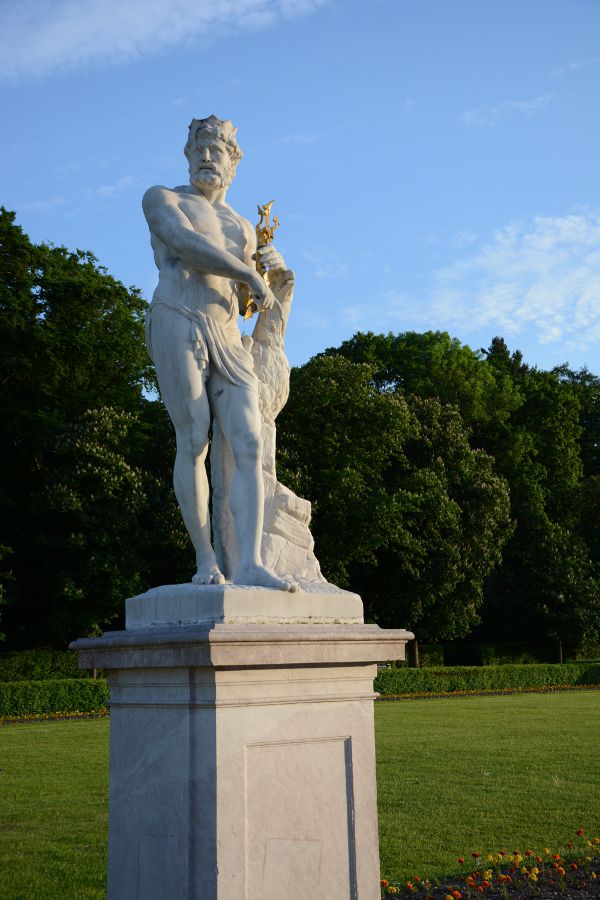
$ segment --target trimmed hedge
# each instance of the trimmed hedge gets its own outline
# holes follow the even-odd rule
[[[93,712],[106,707],[109,693],[108,685],[104,679],[79,679],[17,681],[13,682],[0,682],[0,717],[15,717],[36,714],[43,714],[61,712]]]
[[[572,663],[568,664],[541,664],[430,668],[420,669],[390,667],[380,670],[374,682],[375,690],[382,695],[421,693],[440,693],[464,691],[539,688],[543,687],[600,684],[600,664]]]
[[[0,652],[0,682],[9,682],[39,680],[62,679],[89,678],[89,671],[78,669],[76,652],[68,650],[33,649],[20,651],[6,651]]]

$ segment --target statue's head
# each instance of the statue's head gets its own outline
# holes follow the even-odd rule
[[[236,140],[236,129],[229,120],[222,120],[212,115],[204,119],[193,119],[189,127],[189,133],[184,152],[189,164],[190,183],[199,189],[206,188],[214,190],[228,187],[234,177],[237,166],[243,154]]]

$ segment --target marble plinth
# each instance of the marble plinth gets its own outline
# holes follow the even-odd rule
[[[111,691],[108,900],[293,900],[376,900],[380,897],[373,719],[373,683],[377,661],[404,658],[405,643],[413,636],[404,630],[385,631],[371,625],[266,625],[257,623],[143,627],[75,642],[81,666],[106,669]]]
[[[190,583],[160,586],[126,600],[126,630],[134,630],[157,626],[188,625],[207,623],[244,624],[248,623],[277,624],[357,624],[363,623],[363,605],[359,595],[339,589],[325,582],[303,585],[298,592],[283,592],[279,590],[228,584],[218,585],[197,585]]]

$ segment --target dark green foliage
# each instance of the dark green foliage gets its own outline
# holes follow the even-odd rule
[[[401,625],[418,630],[420,639],[453,638],[466,634],[477,622],[482,597],[483,578],[500,562],[502,547],[511,532],[508,491],[504,480],[495,474],[493,460],[484,452],[470,448],[468,432],[457,409],[434,398],[409,397],[377,388],[372,365],[352,363],[340,356],[324,355],[293,371],[289,402],[279,418],[279,474],[296,492],[313,500],[313,527],[318,558],[329,580],[360,592],[369,618],[385,625]]]
[[[560,662],[558,641],[540,643],[508,642],[503,644],[474,642],[445,645],[444,650],[444,664],[449,665],[493,665],[543,663],[553,663]]]
[[[561,640],[572,648],[600,640],[600,463],[600,380],[587,371],[573,372],[565,366],[548,373],[524,365],[520,352],[511,353],[502,338],[495,338],[488,350],[475,353],[444,333],[408,334],[393,335],[358,334],[338,348],[327,350],[326,357],[342,356],[356,363],[366,363],[371,367],[373,388],[405,398],[412,405],[411,397],[438,398],[444,410],[457,407],[472,448],[481,448],[494,459],[493,471],[506,479],[510,493],[510,513],[514,524],[513,535],[501,550],[501,565],[492,559],[485,579],[481,626],[475,632],[480,640],[530,641]],[[435,552],[429,557],[434,567],[452,568],[451,557],[440,558]],[[422,638],[442,636],[437,623],[431,621],[431,630],[417,635]],[[430,499],[436,495],[432,487],[427,487]],[[396,624],[405,623],[398,614]]]
[[[0,682],[0,716],[11,717],[62,712],[84,712],[97,711],[106,707],[109,691],[107,683],[101,679],[78,679],[20,681],[12,682]]]
[[[543,664],[470,667],[453,667],[416,669],[391,667],[379,671],[374,683],[374,689],[382,695],[421,693],[435,693],[488,690],[540,688],[557,686],[600,685],[600,665],[585,663],[565,664]]]
[[[443,666],[444,662],[443,657],[443,648],[441,645],[431,644],[420,644],[419,647],[420,667],[436,667]]]
[[[125,598],[157,583],[188,577],[193,557],[171,491],[172,436],[161,402],[149,400],[143,390],[154,385],[154,373],[143,340],[145,302],[136,289],[128,289],[108,275],[90,253],[31,243],[14,221],[14,214],[0,211],[0,404],[3,427],[0,439],[0,611],[8,645],[15,648],[41,645],[64,646],[70,639],[119,626]]]
[[[0,652],[0,681],[4,682],[38,680],[89,678],[89,671],[78,668],[77,655],[69,650],[32,649],[20,651],[6,651]]]

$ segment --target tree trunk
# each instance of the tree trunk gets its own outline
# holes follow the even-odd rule
[[[412,640],[408,642],[407,646],[408,652],[408,664],[410,668],[420,668],[419,646],[417,638]]]

